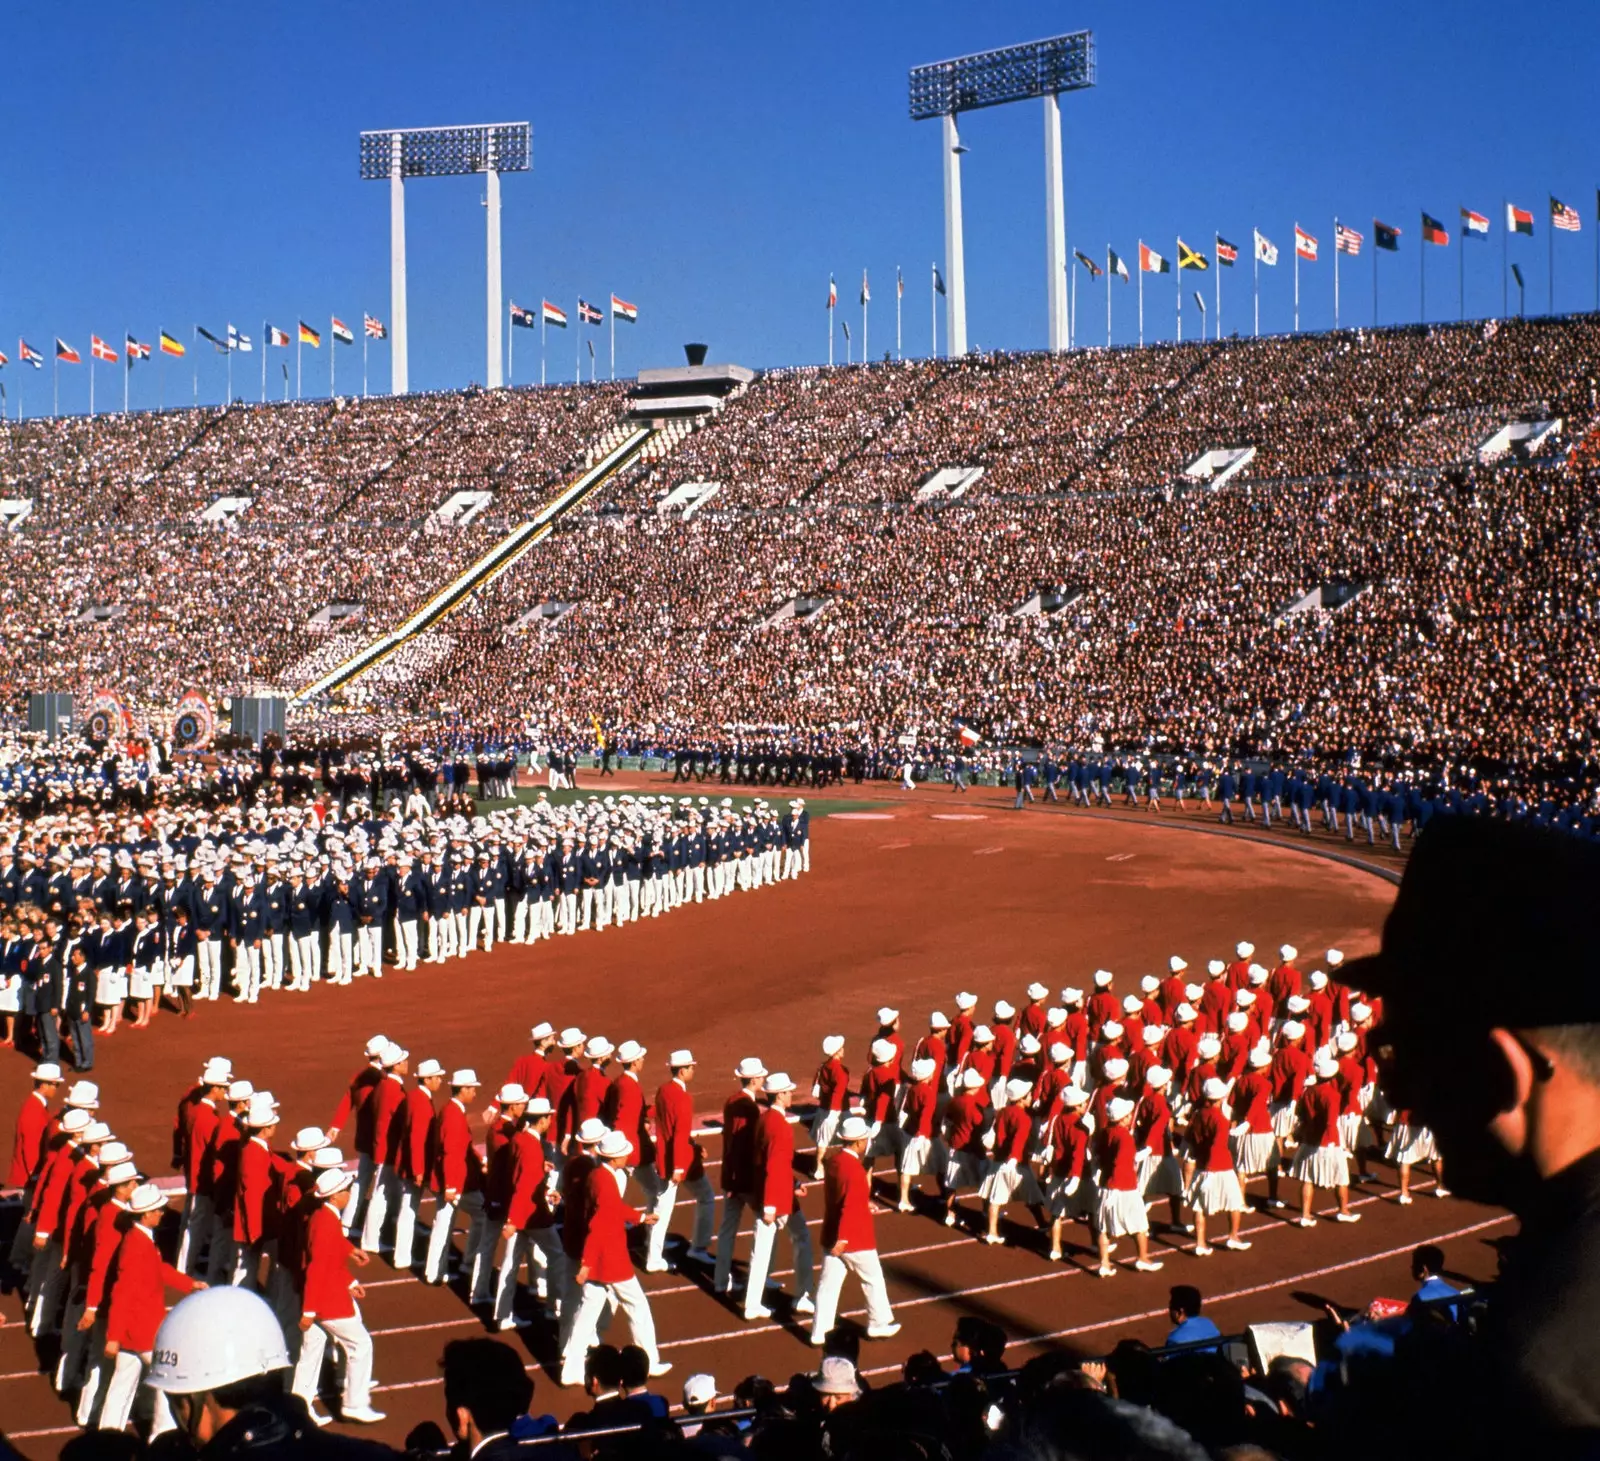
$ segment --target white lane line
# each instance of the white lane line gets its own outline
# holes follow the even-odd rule
[[[469,1312],[456,1318],[425,1323],[368,1330],[373,1338],[379,1337],[432,1331],[470,1326],[480,1329],[486,1329],[485,1322]]]

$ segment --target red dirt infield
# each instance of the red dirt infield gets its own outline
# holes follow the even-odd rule
[[[668,1049],[689,1044],[701,1062],[694,1092],[701,1113],[719,1112],[737,1059],[754,1053],[808,1089],[825,1033],[847,1035],[846,1061],[859,1075],[879,1004],[896,1005],[909,1041],[964,987],[979,994],[981,1013],[1038,978],[1054,990],[1108,967],[1124,993],[1178,952],[1199,968],[1246,937],[1264,951],[1292,941],[1311,965],[1332,944],[1355,956],[1375,945],[1400,859],[1321,834],[1203,835],[1217,824],[1199,815],[1011,809],[1011,792],[924,787],[907,794],[877,786],[828,791],[827,797],[870,797],[884,817],[822,816],[813,822],[810,876],[596,936],[549,941],[304,995],[270,994],[248,1012],[225,1000],[186,1022],[171,1014],[98,1043],[102,1115],[152,1175],[167,1174],[173,1106],[209,1055],[229,1055],[237,1072],[277,1094],[287,1130],[328,1121],[373,1032],[497,1084],[540,1018],[646,1044],[652,1090]],[[1379,1181],[1352,1194],[1363,1222],[1301,1231],[1270,1212],[1246,1216],[1252,1251],[1203,1259],[1168,1250],[1165,1272],[1094,1278],[1081,1226],[1065,1263],[1052,1265],[1022,1208],[1003,1249],[974,1242],[976,1198],[968,1194],[956,1232],[927,1214],[878,1213],[878,1241],[902,1334],[863,1346],[863,1368],[886,1377],[921,1347],[945,1356],[956,1317],[977,1313],[1006,1327],[1014,1362],[1053,1344],[1099,1353],[1121,1338],[1162,1339],[1170,1283],[1198,1283],[1225,1332],[1255,1320],[1321,1317],[1322,1298],[1350,1306],[1409,1293],[1409,1251],[1423,1241],[1444,1242],[1451,1271],[1481,1281],[1496,1270],[1492,1242],[1512,1230],[1508,1216],[1424,1189],[1409,1209],[1395,1205],[1393,1171],[1379,1167]],[[645,1276],[664,1356],[675,1368],[658,1386],[675,1401],[686,1376],[705,1369],[725,1388],[754,1371],[781,1383],[816,1359],[780,1301],[775,1320],[747,1326],[695,1264],[678,1273]],[[445,1341],[484,1332],[457,1290],[430,1288],[374,1259],[362,1312],[376,1339],[376,1403],[390,1418],[364,1432],[396,1444],[423,1418],[443,1420],[436,1360]],[[0,1301],[0,1423],[30,1457],[53,1456],[75,1429],[43,1375],[14,1293]],[[0,1121],[9,1132],[26,1083],[23,1055],[0,1063]],[[538,1371],[535,1408],[564,1417],[585,1402]],[[505,1337],[548,1365],[554,1335],[539,1325]],[[1306,849],[1358,856],[1369,868],[1305,854]],[[842,1312],[859,1311],[860,1293],[847,1282]],[[820,1216],[820,1188],[811,1187],[804,1207]],[[1158,1234],[1157,1250],[1193,1241]],[[664,791],[666,777],[630,780]],[[791,1261],[781,1240],[774,1265]]]

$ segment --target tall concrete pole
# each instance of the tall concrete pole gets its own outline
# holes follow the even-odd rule
[[[964,355],[967,349],[964,285],[964,259],[960,175],[960,140],[955,116],[947,113],[943,118],[943,167],[945,218],[945,278],[947,302],[947,356],[956,357]]]
[[[1047,237],[1047,272],[1048,343],[1051,353],[1059,353],[1069,348],[1069,319],[1067,303],[1067,263],[1060,122],[1058,98],[1053,93],[1043,96],[1044,111],[1046,227]]]
[[[392,394],[400,395],[408,392],[408,352],[404,188],[402,173],[403,141],[401,134],[395,133],[391,139],[390,183],[391,187],[391,350]]]
[[[492,134],[487,157],[486,192],[487,260],[487,348],[486,385],[490,390],[503,386],[503,334],[500,208],[500,185]]]

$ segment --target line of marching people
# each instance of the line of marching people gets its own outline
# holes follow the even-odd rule
[[[882,1007],[860,1082],[851,1080],[843,1034],[825,1037],[813,1088],[817,1108],[811,1124],[820,1169],[842,1123],[854,1111],[869,1124],[868,1167],[887,1158],[898,1178],[900,1212],[915,1212],[914,1189],[933,1176],[942,1221],[955,1227],[961,1194],[975,1191],[982,1209],[981,1240],[999,1245],[1006,1208],[1020,1202],[1049,1235],[1049,1258],[1060,1261],[1068,1223],[1087,1224],[1100,1277],[1117,1274],[1111,1256],[1121,1238],[1133,1238],[1139,1272],[1162,1268],[1150,1253],[1151,1210],[1165,1197],[1172,1230],[1194,1235],[1194,1256],[1250,1248],[1240,1232],[1248,1183],[1264,1179],[1268,1205],[1281,1209],[1280,1176],[1286,1172],[1300,1182],[1299,1226],[1313,1228],[1318,1193],[1336,1197],[1335,1222],[1359,1221],[1348,1200],[1352,1177],[1369,1182],[1368,1157],[1379,1152],[1398,1169],[1398,1203],[1410,1204],[1412,1168],[1431,1164],[1437,1196],[1448,1196],[1432,1133],[1390,1105],[1380,1089],[1367,1035],[1381,1020],[1381,1004],[1336,981],[1343,953],[1329,949],[1325,968],[1300,970],[1298,949],[1285,944],[1272,970],[1254,960],[1254,945],[1240,941],[1233,960],[1211,959],[1204,979],[1192,981],[1185,958],[1172,956],[1166,977],[1142,976],[1136,992],[1119,993],[1112,972],[1096,970],[1091,989],[1065,987],[1054,1005],[1044,984],[1033,982],[1020,1009],[1001,998],[985,1022],[970,991],[956,995],[954,1019],[937,1010],[908,1054],[897,1009]]]

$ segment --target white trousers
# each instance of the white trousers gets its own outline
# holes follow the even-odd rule
[[[197,1271],[199,1258],[211,1225],[213,1213],[212,1198],[202,1194],[189,1194],[184,1210],[183,1229],[175,1266],[181,1271],[193,1277]]]
[[[263,981],[268,988],[277,990],[282,987],[285,959],[285,948],[286,936],[281,932],[272,932],[264,936],[262,947]]]
[[[834,1326],[839,1301],[847,1272],[853,1272],[859,1279],[865,1295],[869,1328],[880,1328],[894,1322],[878,1254],[875,1250],[847,1251],[842,1257],[829,1253],[824,1257],[815,1302],[816,1306],[811,1338],[812,1345],[820,1345]]]
[[[235,950],[235,962],[233,975],[236,992],[244,1002],[253,1004],[258,1001],[262,972],[262,958],[261,943],[240,943]]]
[[[564,892],[560,896],[559,904],[558,931],[564,935],[572,935],[577,929],[578,896],[576,892]]]
[[[381,977],[382,973],[382,926],[377,924],[362,925],[358,930],[357,966],[359,971]]]
[[[373,1346],[358,1307],[354,1317],[320,1320],[302,1334],[300,1355],[294,1369],[291,1390],[310,1406],[316,1397],[328,1338],[332,1338],[344,1355],[345,1367],[341,1406],[344,1411],[366,1409],[370,1404],[373,1357]]]
[[[396,1213],[393,1264],[396,1270],[410,1269],[414,1260],[416,1222],[423,1194],[422,1185],[405,1179],[397,1179]]]
[[[361,1233],[361,1247],[367,1252],[376,1253],[380,1250],[381,1236],[391,1204],[399,1195],[399,1177],[389,1164],[380,1164],[374,1171],[368,1191],[368,1200]]]
[[[291,975],[290,989],[299,992],[308,990],[317,970],[317,934],[313,932],[308,934],[289,938],[290,971]]]
[[[328,971],[330,982],[339,985],[349,984],[353,976],[355,938],[351,932],[332,929],[329,934],[328,953]]]
[[[654,1266],[664,1263],[664,1247],[680,1187],[685,1187],[695,1203],[696,1209],[691,1248],[704,1250],[710,1247],[714,1220],[714,1193],[709,1180],[703,1174],[692,1182],[676,1184],[669,1181],[661,1184],[654,1200],[653,1210],[659,1221],[649,1229],[647,1264]]]
[[[429,1283],[437,1283],[443,1279],[449,1254],[452,1228],[458,1208],[468,1216],[467,1242],[463,1252],[463,1266],[470,1274],[470,1303],[485,1303],[489,1300],[494,1240],[494,1232],[487,1225],[482,1192],[462,1194],[456,1203],[438,1201],[425,1264],[424,1276]]]
[[[635,1275],[622,1283],[608,1285],[592,1282],[582,1285],[571,1328],[561,1354],[560,1384],[564,1385],[582,1385],[587,1353],[597,1340],[600,1318],[609,1303],[620,1309],[627,1318],[634,1344],[644,1350],[653,1368],[660,1363],[653,1318],[647,1297]]]
[[[117,1354],[100,1413],[97,1429],[120,1432],[125,1429],[132,1412],[134,1402],[151,1362],[151,1353],[137,1354],[124,1349]],[[151,1391],[153,1406],[151,1436],[157,1435],[176,1428],[163,1392]]]
[[[746,1288],[744,1312],[746,1318],[756,1318],[758,1310],[764,1307],[763,1298],[780,1223],[758,1218],[756,1222]],[[813,1249],[807,1224],[802,1211],[797,1206],[781,1224],[790,1241],[794,1272],[794,1297],[811,1296],[814,1279]]]
[[[197,951],[200,982],[199,998],[214,1001],[220,997],[222,974],[222,940],[219,935],[197,940]]]
[[[498,1270],[493,1320],[498,1325],[503,1325],[513,1314],[518,1272],[524,1259],[528,1260],[531,1280],[536,1293],[552,1302],[559,1317],[567,1282],[567,1258],[554,1226],[521,1230],[505,1244]]]
[[[397,950],[399,966],[406,971],[415,970],[418,964],[419,956],[418,921],[413,918],[400,920],[398,924]]]

